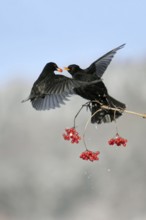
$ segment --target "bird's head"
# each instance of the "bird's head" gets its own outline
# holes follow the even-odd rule
[[[55,71],[62,72],[63,70],[57,66],[57,64],[53,62],[50,62],[46,64],[44,68],[44,70],[49,72],[50,71]]]
[[[68,67],[64,67],[64,69],[68,71],[71,75],[73,75],[79,71],[81,70],[79,66],[75,64],[71,64],[73,65],[69,65]]]

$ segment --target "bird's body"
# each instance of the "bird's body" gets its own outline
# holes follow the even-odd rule
[[[104,84],[101,79],[101,81],[100,82],[92,84],[92,85],[83,86],[74,89],[75,93],[86,99],[90,100],[94,100],[95,98],[95,96],[104,96],[102,95],[107,94],[107,90]],[[72,74],[73,79],[79,80],[85,82],[91,82],[97,80],[97,79],[100,80],[100,79],[97,75],[93,73],[94,74],[88,74],[88,72],[87,72],[79,67],[80,66],[77,66],[78,68],[77,72],[74,74]],[[69,67],[71,70],[74,65],[70,65]]]
[[[93,116],[91,119],[91,122],[94,123],[110,122],[122,115],[122,113],[118,111],[108,110],[99,110],[101,109],[101,105],[105,105],[110,107],[113,108],[117,108],[121,110],[121,111],[125,109],[126,105],[122,103],[113,98],[109,95],[106,87],[103,82],[104,81],[100,81],[100,82],[89,85],[78,87],[80,88],[74,88],[74,92],[80,96],[86,99],[91,101],[91,103],[89,107]],[[103,74],[108,66],[117,50],[121,49],[124,45],[121,45],[121,46],[114,49],[103,56],[90,65],[89,67],[85,69],[81,69],[78,65],[74,64],[70,65],[66,68],[65,69],[72,75],[73,79],[79,80],[85,82],[92,82],[93,80],[100,79]],[[96,114],[94,113],[97,112]]]

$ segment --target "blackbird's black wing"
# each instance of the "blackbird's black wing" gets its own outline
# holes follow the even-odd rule
[[[65,104],[64,100],[65,101],[69,100],[68,98],[73,94],[75,94],[74,89],[74,88],[78,88],[82,86],[85,86],[90,84],[97,83],[98,80],[96,80],[90,83],[88,82],[84,82],[80,81],[70,78],[66,77],[62,75],[55,75],[52,79],[45,82],[41,82],[40,85],[35,85],[35,88],[32,88],[32,90],[31,94],[29,98],[31,101],[33,107],[37,110],[46,110],[53,109],[57,107],[60,107],[61,104]],[[39,90],[39,93],[36,91],[34,90]],[[39,94],[40,95],[35,96],[35,94]]]
[[[69,78],[63,75],[55,75],[55,76],[52,80],[48,80],[48,82],[46,82],[46,86],[45,93],[48,94],[61,94],[65,93],[70,94],[70,93],[72,94],[74,88],[75,88],[89,84],[91,84],[86,82],[81,81],[71,78]]]
[[[84,70],[89,74],[97,73],[96,74],[100,79],[107,68],[111,61],[114,56],[118,50],[123,48],[125,45],[126,44],[122,44],[122,45],[110,51],[98,59],[94,62],[86,69]]]
[[[32,106],[37,110],[45,110],[54,109],[58,107],[60,107],[61,104],[65,104],[64,100],[65,101],[66,101],[70,100],[68,99],[71,94],[70,95],[68,94],[63,93],[65,94],[59,94],[57,95],[53,94],[47,95],[42,98],[43,97],[39,97],[35,99],[31,100]]]

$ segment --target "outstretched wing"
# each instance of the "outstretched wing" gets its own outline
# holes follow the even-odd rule
[[[65,104],[65,101],[69,100],[69,97],[73,94],[75,94],[74,89],[82,86],[86,86],[87,85],[96,83],[102,80],[97,80],[90,82],[86,82],[78,81],[74,79],[66,77],[62,75],[54,75],[56,76],[52,78],[52,80],[47,81],[37,85],[35,83],[35,87],[33,88],[32,89],[29,99],[30,99],[33,107],[37,110],[44,110],[55,109],[56,107],[60,107],[61,104]]]
[[[68,101],[71,94],[68,94],[65,93],[61,94],[53,94],[47,95],[44,97],[43,98],[39,97],[32,100],[31,101],[33,107],[37,110],[45,110],[54,109],[58,107],[60,107],[60,105],[65,104],[65,101]]]
[[[122,45],[110,51],[98,59],[89,66],[85,71],[89,74],[97,73],[96,74],[100,79],[107,68],[111,61],[114,56],[118,50],[123,48],[125,45],[126,44],[122,44]]]

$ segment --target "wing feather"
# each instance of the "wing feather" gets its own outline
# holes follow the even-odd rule
[[[118,47],[110,51],[95,61],[86,69],[84,70],[89,74],[93,74],[95,72],[98,77],[101,78],[103,74],[112,60],[112,59],[118,50],[123,48],[126,45],[124,44],[123,44]]]
[[[65,104],[64,100],[65,101],[68,101],[69,99],[69,95],[67,93],[63,93],[63,94],[56,95],[50,94],[52,95],[46,95],[45,98],[40,98],[40,97],[35,99],[31,101],[33,107],[37,110],[45,110],[54,109],[58,107],[59,109],[60,105]]]

